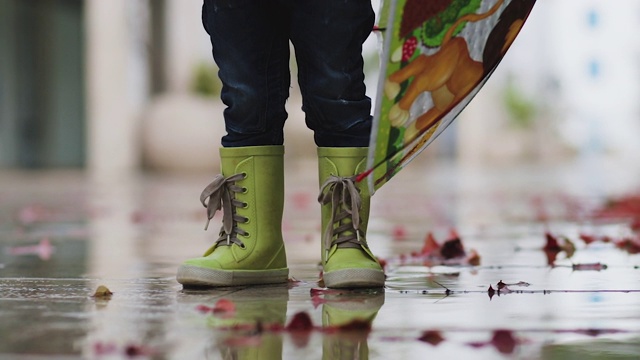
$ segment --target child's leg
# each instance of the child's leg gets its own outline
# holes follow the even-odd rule
[[[362,45],[373,29],[374,13],[369,0],[355,0],[351,1],[337,0],[295,0],[293,4],[291,38],[295,48],[299,71],[298,77],[303,97],[303,109],[306,115],[307,126],[314,131],[317,145],[323,147],[359,147],[368,146],[371,121],[371,101],[365,94],[362,51]]]
[[[362,52],[362,45],[373,29],[374,14],[369,0],[327,0],[323,1],[305,0],[296,0],[293,5],[292,28],[291,38],[295,46],[299,69],[299,78],[307,124],[314,132],[318,149],[322,212],[322,253],[323,275],[326,286],[343,288],[358,287],[380,287],[384,285],[384,272],[366,242],[366,233],[369,211],[369,195],[366,187],[354,182],[353,175],[364,170],[371,129],[371,102],[365,93]]]
[[[281,226],[284,200],[283,155],[283,126],[287,115],[284,108],[290,82],[289,67],[288,17],[275,1],[247,0],[205,0],[203,8],[203,23],[211,39],[214,57],[220,69],[219,73],[223,86],[221,97],[228,108],[223,112],[228,135],[223,137],[220,152],[222,173],[202,192],[201,199],[210,220],[218,209],[223,210],[223,225],[217,238],[203,256],[185,261],[178,269],[177,280],[185,286],[229,286],[286,282],[288,274]]]
[[[227,133],[222,140],[222,146],[227,147],[267,145],[283,145],[283,126],[286,119],[285,102],[289,95],[290,78],[289,63],[288,15],[276,1],[242,0],[205,0],[202,14],[204,26],[210,36],[214,58],[220,70],[219,75],[223,85],[221,99],[227,106],[224,115]]]

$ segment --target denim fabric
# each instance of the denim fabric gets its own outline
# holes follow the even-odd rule
[[[214,59],[220,69],[219,76],[223,84],[221,99],[227,107],[224,112],[227,134],[221,139],[224,147],[268,145],[283,145],[283,127],[287,117],[285,103],[289,95],[290,80],[289,57],[289,40],[293,44],[297,59],[299,83],[303,97],[303,109],[307,126],[313,131],[316,144],[323,147],[341,147],[368,146],[371,124],[371,101],[365,94],[362,52],[362,44],[371,32],[374,20],[374,13],[369,0],[205,0],[202,13],[204,26],[211,39]]]

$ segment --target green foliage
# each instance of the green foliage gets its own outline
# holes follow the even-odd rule
[[[429,47],[436,47],[440,46],[446,33],[455,22],[463,16],[477,12],[483,0],[453,0],[450,6],[440,13],[432,18],[426,21],[421,29],[419,35],[422,41],[422,43]],[[459,25],[454,32],[454,36],[458,34],[463,29],[466,24],[466,22]]]
[[[530,128],[533,124],[534,119],[537,113],[537,107],[534,101],[528,98],[515,86],[514,81],[509,81],[504,91],[503,101],[506,109],[510,116],[511,124],[519,128]]]
[[[217,75],[217,68],[209,63],[204,62],[199,64],[195,68],[191,86],[191,90],[196,94],[209,97],[218,97],[222,88],[222,84]]]

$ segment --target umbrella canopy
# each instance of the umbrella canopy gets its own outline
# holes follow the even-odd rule
[[[518,34],[534,5],[536,0],[384,0],[380,15],[379,28],[383,35],[382,63],[368,161],[368,170],[358,175],[357,181],[368,179],[371,194],[383,185],[431,143],[462,111],[478,92],[494,71]]]

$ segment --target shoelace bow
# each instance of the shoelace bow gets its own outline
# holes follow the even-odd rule
[[[335,243],[340,247],[350,247],[354,248],[367,245],[361,238],[359,229],[360,221],[361,196],[354,182],[355,177],[339,177],[331,175],[327,181],[321,187],[320,194],[317,200],[323,205],[331,203],[331,219],[326,228],[323,235],[323,243],[327,253]],[[348,218],[352,220],[349,222],[342,222]],[[335,223],[341,224],[334,228]],[[336,239],[332,238],[337,235]]]
[[[235,184],[235,182],[246,178],[246,174],[241,173],[225,178],[222,174],[217,175],[211,183],[201,192],[200,201],[207,210],[207,221],[204,229],[207,230],[210,222],[218,210],[223,210],[223,224],[220,232],[220,236],[216,242],[216,245],[227,245],[236,244],[244,248],[244,243],[236,237],[239,234],[245,236],[249,233],[238,227],[237,223],[244,223],[249,220],[245,217],[237,214],[235,209],[238,207],[245,207],[246,203],[235,199],[234,193],[245,192],[245,189]]]

